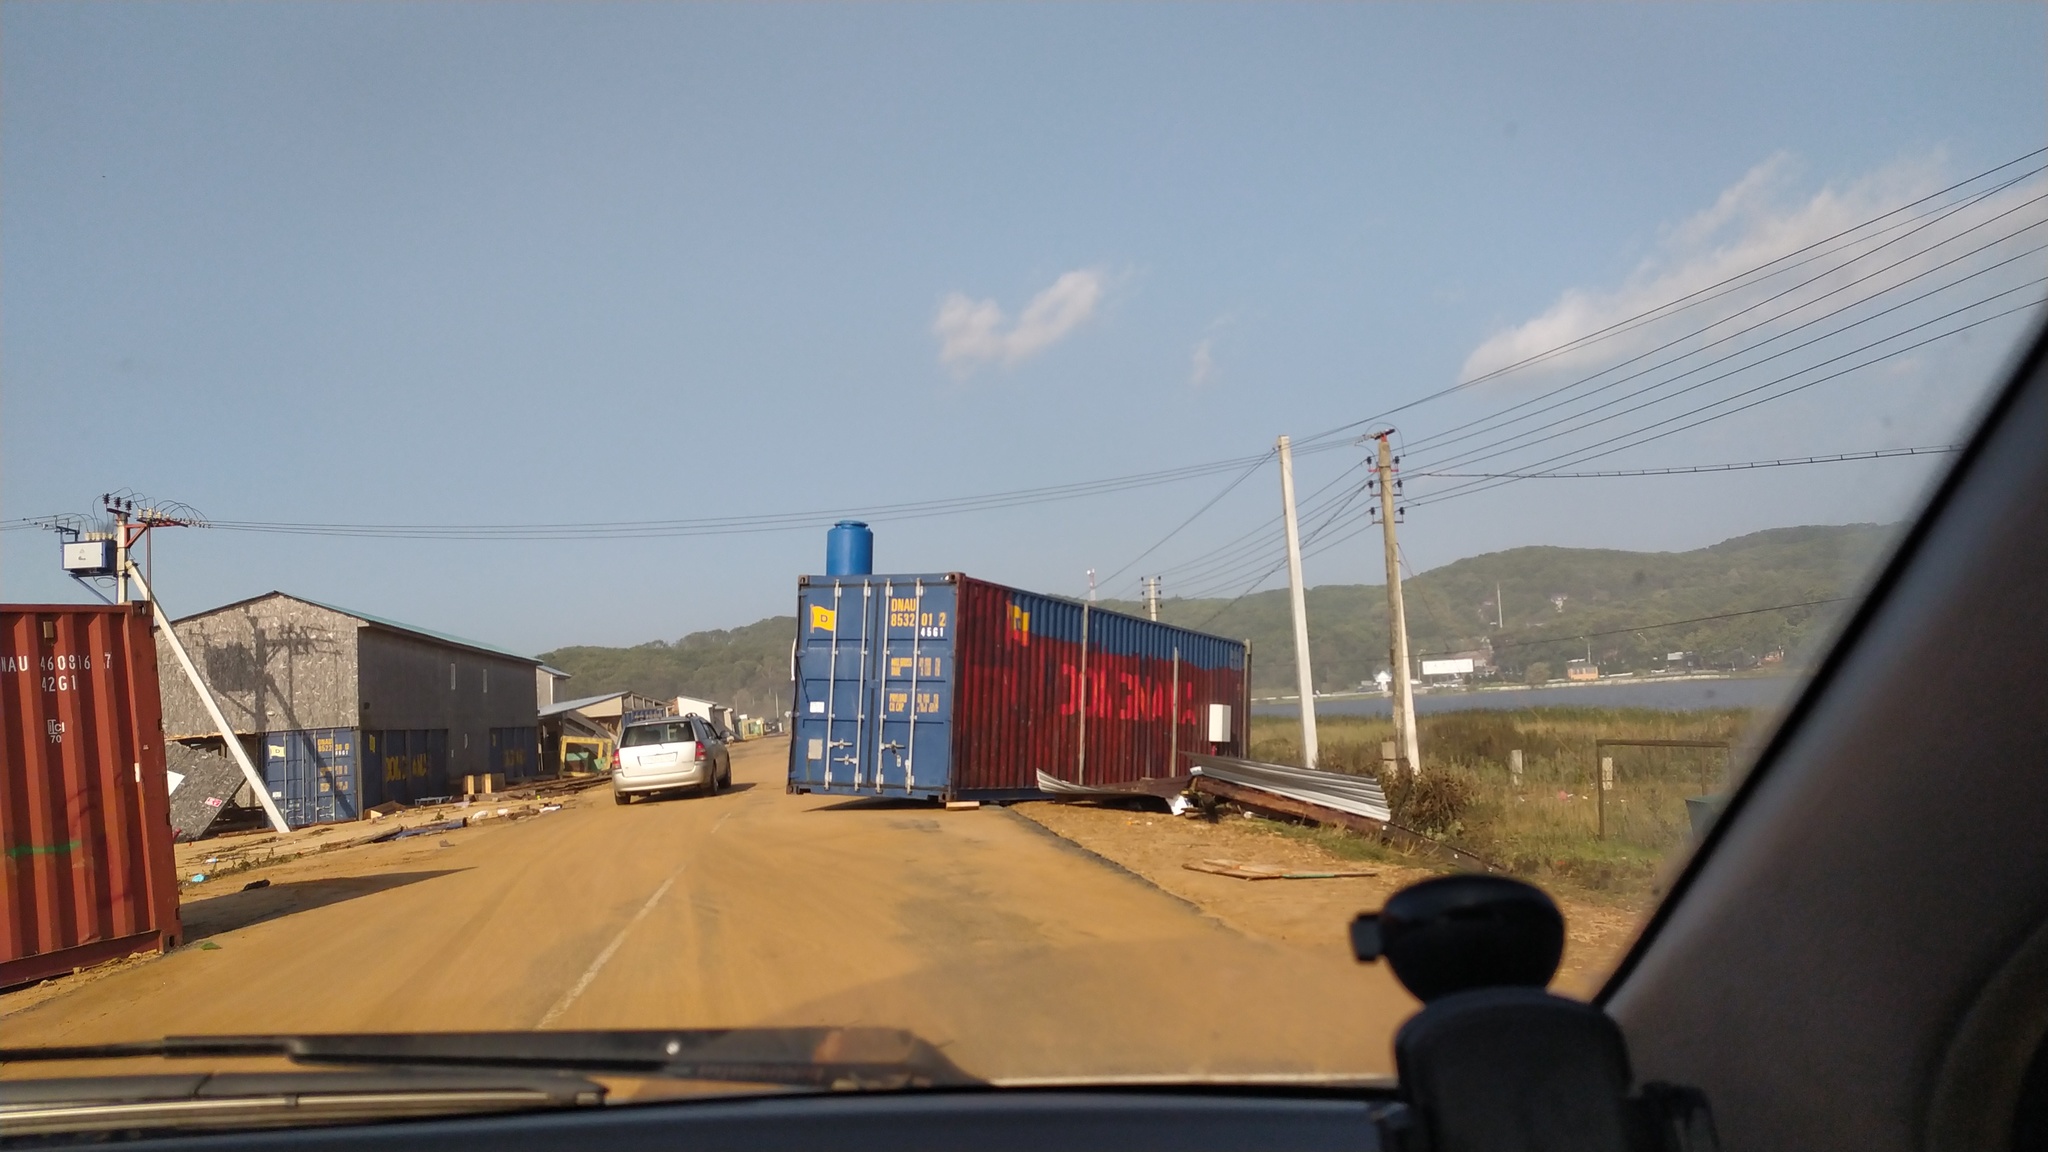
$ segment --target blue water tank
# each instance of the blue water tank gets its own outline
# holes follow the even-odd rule
[[[828,533],[825,574],[835,576],[863,576],[873,574],[873,533],[864,522],[841,520]]]

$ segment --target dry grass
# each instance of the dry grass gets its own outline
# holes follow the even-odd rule
[[[1420,717],[1424,772],[1418,780],[1383,779],[1397,821],[1497,862],[1533,881],[1640,903],[1657,896],[1668,860],[1677,859],[1692,841],[1685,799],[1725,790],[1731,764],[1738,772],[1749,760],[1756,718],[1745,709],[1681,712],[1632,709],[1546,708],[1515,711],[1472,711]],[[1381,741],[1393,739],[1389,719],[1337,716],[1319,724],[1320,767],[1379,777]],[[1606,795],[1606,837],[1598,836],[1596,739],[1726,740],[1732,749],[1611,748],[1616,783]],[[1300,764],[1299,730],[1293,719],[1257,716],[1252,723],[1253,756],[1271,762]],[[1518,748],[1524,756],[1519,784],[1510,776],[1510,752]]]

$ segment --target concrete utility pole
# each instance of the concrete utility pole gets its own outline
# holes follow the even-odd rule
[[[1282,435],[1277,440],[1284,518],[1300,708],[1304,766],[1312,769],[1317,766],[1319,752],[1301,556],[1289,437]]]
[[[1497,630],[1504,630],[1504,604],[1500,585],[1497,581],[1496,594]]]
[[[1161,576],[1149,576],[1142,578],[1144,597],[1149,620],[1157,621],[1159,616]]]
[[[273,801],[267,783],[256,770],[248,754],[230,725],[150,587],[139,572],[130,572],[124,567],[120,577],[124,585],[127,579],[134,579],[143,597],[150,605],[159,633],[169,645],[223,739],[226,751],[238,766],[274,830],[280,833],[288,833],[290,828]]]
[[[1377,476],[1386,565],[1394,684],[1393,717],[1402,757],[1411,775],[1419,774],[1420,764],[1419,742],[1414,713],[1408,638],[1406,630],[1395,523],[1397,513],[1389,430],[1377,434]]]
[[[117,502],[108,502],[107,507],[116,519],[115,534],[115,573],[117,582],[116,604],[125,604],[129,602],[127,573],[129,568],[129,544],[128,521],[129,513],[126,507]]]

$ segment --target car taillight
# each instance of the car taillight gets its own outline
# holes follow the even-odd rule
[[[702,743],[698,743],[693,746],[692,760],[701,761],[706,758],[706,751]]]
[[[618,750],[614,749],[611,755],[610,764],[611,768],[616,771],[621,766],[620,754]]]

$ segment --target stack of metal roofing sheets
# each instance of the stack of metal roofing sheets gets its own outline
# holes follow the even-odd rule
[[[1383,790],[1372,778],[1223,757],[1197,754],[1190,756],[1193,774],[1380,821],[1388,821],[1391,815]]]

